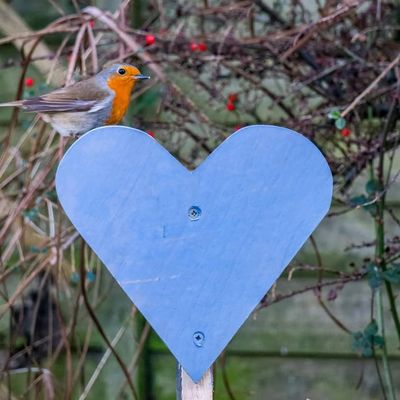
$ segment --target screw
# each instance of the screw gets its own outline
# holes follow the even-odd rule
[[[188,216],[190,220],[194,221],[199,219],[201,215],[202,211],[201,210],[198,206],[193,206],[189,208],[188,212]]]
[[[198,331],[193,334],[193,341],[196,347],[202,347],[204,344],[205,340],[205,336],[203,332]]]

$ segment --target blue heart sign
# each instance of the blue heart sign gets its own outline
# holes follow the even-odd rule
[[[89,132],[73,144],[60,163],[56,177],[57,192],[65,212],[87,243],[96,253],[131,300],[139,309],[192,379],[198,382],[301,247],[328,211],[332,194],[332,177],[327,163],[315,145],[298,133],[281,127],[260,125],[243,128],[229,137],[195,170],[189,171],[156,141],[141,130],[118,126],[102,127]]]

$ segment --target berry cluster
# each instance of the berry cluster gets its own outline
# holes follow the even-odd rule
[[[204,52],[208,50],[206,43],[202,42],[199,43],[193,42],[191,43],[190,44],[190,49],[192,52],[201,51],[199,52]]]
[[[342,117],[341,112],[337,109],[332,109],[328,114],[328,119],[329,119],[333,121],[335,126],[340,132],[340,133],[343,137],[347,137],[351,135],[351,130],[348,128],[346,128],[346,122],[345,118]]]
[[[226,104],[226,109],[229,111],[234,111],[236,108],[236,104],[238,100],[238,96],[236,93],[232,93],[228,95],[228,100]]]

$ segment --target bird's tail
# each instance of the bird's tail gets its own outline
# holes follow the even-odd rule
[[[23,101],[21,99],[20,101],[16,101],[4,103],[0,103],[0,107],[21,107],[23,105]]]

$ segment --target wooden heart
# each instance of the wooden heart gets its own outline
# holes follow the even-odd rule
[[[328,165],[318,149],[302,135],[281,127],[260,125],[243,128],[228,138],[195,171],[189,171],[156,141],[140,130],[117,126],[98,128],[85,135],[72,145],[59,165],[56,178],[57,191],[64,210],[81,235],[100,258],[132,301],[140,310],[192,379],[198,382],[319,223],[329,208],[332,192],[332,178]]]

